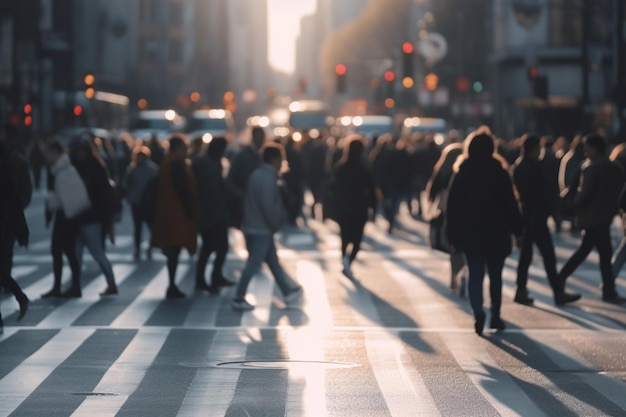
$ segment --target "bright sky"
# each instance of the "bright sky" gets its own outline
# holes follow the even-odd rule
[[[316,0],[268,0],[268,57],[270,66],[278,70],[289,73],[293,72],[295,68],[295,41],[299,35],[300,25],[300,18],[315,11],[316,5]]]

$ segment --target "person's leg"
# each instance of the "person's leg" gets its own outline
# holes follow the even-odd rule
[[[466,258],[469,272],[469,282],[468,286],[469,294],[469,299],[475,318],[475,332],[480,335],[482,334],[485,321],[485,314],[483,310],[483,283],[485,271],[485,261],[483,257],[469,254],[466,254]]]
[[[177,269],[181,248],[177,247],[170,247],[168,248],[164,248],[163,251],[167,259],[167,268],[168,272],[169,286],[166,293],[166,298],[184,298],[185,294],[180,291],[176,285],[176,275]]]
[[[613,274],[616,278],[618,276],[623,266],[626,261],[626,236],[624,236],[620,242],[612,258],[613,270]]]
[[[271,238],[268,243],[268,248],[264,260],[268,266],[275,280],[284,297],[298,288],[298,285],[291,279],[280,264],[278,259],[277,252],[273,238]]]
[[[613,273],[613,269],[611,263],[612,249],[610,231],[610,224],[608,225],[600,226],[595,231],[595,245],[599,255],[599,261],[602,280],[602,286],[603,298],[607,299],[617,297],[617,292],[615,286],[615,277]]]
[[[555,296],[563,294],[564,290],[564,285],[559,279],[556,267],[557,269],[555,250],[551,235],[547,225],[547,224],[542,228],[538,228],[536,236],[536,243],[542,258],[548,281]]]
[[[505,328],[498,323],[500,319],[502,298],[502,272],[504,265],[505,257],[491,257],[487,259],[487,266],[490,282],[489,289],[490,287],[491,309],[491,328]]]
[[[200,234],[202,238],[202,245],[198,255],[198,258],[196,266],[196,275],[195,286],[197,290],[203,290],[208,288],[208,285],[206,284],[205,277],[206,266],[209,258],[212,251],[212,237],[208,230],[201,230]]]
[[[61,295],[61,286],[63,263],[63,228],[61,223],[65,220],[61,219],[61,214],[57,212],[53,225],[51,240],[51,253],[53,260],[53,275],[54,277],[52,290],[42,296],[45,298]]]
[[[245,235],[246,244],[248,252],[248,258],[238,283],[234,299],[234,301],[239,301],[244,300],[250,280],[260,269],[270,247],[270,243],[274,241],[272,235]]]
[[[105,277],[108,286],[108,290],[112,291],[117,289],[111,263],[110,262],[107,257],[102,242],[102,225],[99,223],[90,223],[88,224],[83,224],[80,230],[80,239],[86,247],[100,268]]]
[[[564,284],[566,280],[582,263],[586,258],[589,254],[593,248],[594,244],[594,240],[592,238],[593,233],[591,228],[584,231],[583,237],[581,243],[579,247],[565,264],[562,268],[559,274],[559,281]]]
[[[535,228],[528,224],[526,224],[523,242],[518,262],[516,283],[517,289],[514,301],[523,304],[531,305],[533,300],[528,296],[527,284],[529,267],[532,261],[533,251],[533,245],[536,238],[535,233]]]
[[[81,263],[78,257],[78,253],[77,249],[79,247],[82,255],[82,246],[77,242],[79,241],[78,237],[80,226],[77,221],[65,220],[62,242],[63,251],[68,259],[72,276],[72,284],[70,289],[64,293],[65,296],[70,297],[81,297]]]
[[[234,284],[226,279],[223,274],[223,269],[229,248],[228,237],[228,229],[224,226],[219,226],[213,229],[213,236],[215,255],[213,266],[211,285],[229,286]]]
[[[451,279],[450,284],[450,288],[453,290],[459,289],[461,294],[464,294],[464,283],[459,281],[459,273],[462,271],[466,264],[465,261],[465,257],[462,252],[451,252],[450,255]]]
[[[140,259],[141,255],[141,251],[142,231],[143,223],[141,211],[138,206],[133,205],[131,208],[132,217],[133,225],[133,234],[135,250],[134,256],[136,260]]]
[[[349,259],[350,263],[354,262],[358,253],[360,249],[364,234],[365,222],[355,222],[353,230],[351,232],[352,250]]]

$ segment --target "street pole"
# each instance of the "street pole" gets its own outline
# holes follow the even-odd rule
[[[589,75],[589,50],[588,46],[590,30],[590,0],[583,0],[583,4],[581,9],[582,13],[582,35],[581,54],[582,86],[581,98],[582,116],[581,128],[583,134],[587,133],[591,128],[590,117]]]

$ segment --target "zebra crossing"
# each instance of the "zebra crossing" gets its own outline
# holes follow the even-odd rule
[[[258,305],[254,312],[233,312],[228,305],[234,289],[225,287],[219,295],[193,294],[194,258],[182,258],[177,280],[190,297],[183,300],[165,300],[167,276],[163,257],[156,255],[153,261],[132,262],[129,238],[122,236],[110,251],[120,295],[104,299],[97,295],[106,284],[93,262],[85,261],[82,299],[43,300],[38,297],[51,286],[50,260],[43,242],[31,248],[32,253],[17,252],[14,274],[33,302],[24,322],[14,322],[17,304],[5,294],[1,306],[6,328],[0,339],[0,416],[407,416],[490,415],[511,416],[626,415],[626,369],[623,362],[626,322],[626,309],[599,302],[597,259],[591,258],[568,284],[585,295],[578,306],[555,308],[540,263],[532,264],[530,289],[537,300],[535,309],[513,304],[516,257],[509,258],[505,267],[503,316],[510,327],[504,332],[475,336],[468,302],[449,291],[447,256],[433,252],[423,245],[423,231],[416,225],[414,241],[387,235],[375,225],[368,225],[368,240],[354,268],[356,282],[342,276],[334,226],[311,222],[309,232],[281,237],[280,258],[288,272],[305,288],[301,305],[286,307],[268,271],[256,275],[249,288],[250,301]],[[226,274],[235,278],[243,265],[245,253],[241,235],[233,235]],[[557,250],[559,259],[567,258],[576,245],[576,239],[563,238]]]

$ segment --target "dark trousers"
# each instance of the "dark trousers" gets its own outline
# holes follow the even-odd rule
[[[554,294],[560,294],[563,290],[563,286],[558,276],[556,268],[556,260],[555,251],[551,235],[549,229],[545,220],[531,223],[526,223],[523,243],[520,254],[517,271],[517,286],[518,290],[525,290],[527,286],[529,268],[532,261],[533,251],[533,245],[536,244],[542,257],[547,277]]]
[[[214,285],[223,278],[222,271],[228,251],[228,229],[223,225],[201,230],[200,234],[202,238],[202,246],[199,252],[196,273],[196,284],[203,283],[207,263],[210,256],[214,251],[216,255],[213,266],[212,277],[212,284]]]
[[[341,241],[341,250],[342,256],[348,255],[347,251],[348,245],[352,244],[352,249],[349,258],[350,262],[354,261],[360,249],[361,243],[363,239],[364,231],[366,220],[353,219],[349,220],[344,219],[339,221]]]
[[[131,208],[133,224],[133,233],[135,250],[136,254],[140,253],[141,244],[142,240],[142,230],[144,222],[150,229],[150,224],[144,217],[139,207],[133,205]]]
[[[26,299],[26,296],[17,282],[12,276],[11,269],[12,271],[12,263],[14,243],[14,238],[0,238],[0,285],[10,291],[18,301]]]
[[[469,279],[468,288],[470,303],[475,316],[476,317],[483,313],[483,283],[486,269],[489,275],[489,285],[491,304],[491,314],[492,318],[500,317],[502,298],[502,272],[504,265],[505,257],[490,257],[479,255],[466,253],[466,257],[469,274]]]
[[[614,297],[617,293],[615,287],[615,278],[612,269],[611,261],[612,253],[612,248],[610,232],[610,224],[603,225],[585,228],[581,244],[568,261],[564,265],[559,275],[563,282],[568,278],[587,257],[593,248],[595,247],[599,255],[599,260],[603,286],[603,297]]]
[[[58,211],[55,215],[55,219],[52,232],[51,252],[53,259],[53,267],[54,279],[53,290],[57,291],[61,291],[61,284],[63,264],[63,255],[66,256],[71,270],[72,278],[72,288],[80,290],[80,265],[77,256],[76,247],[79,225],[76,220],[68,220],[62,212]]]

